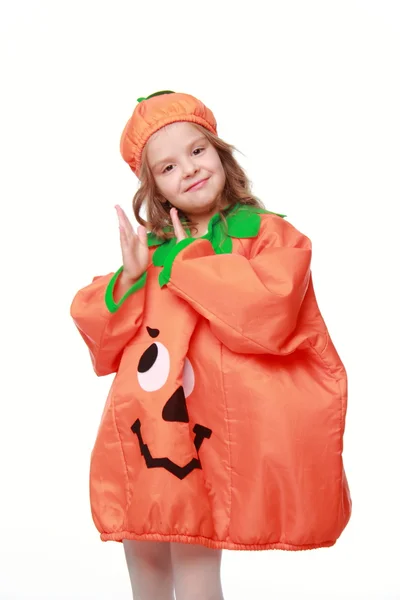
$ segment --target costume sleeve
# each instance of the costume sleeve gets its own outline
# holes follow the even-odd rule
[[[141,324],[143,313],[145,297],[145,284],[147,276],[147,271],[142,275],[116,304],[114,297],[114,288],[123,268],[122,266],[117,272],[106,275],[94,277],[92,283],[78,291],[73,299],[70,309],[71,316],[89,350],[92,363],[95,373],[99,376],[107,375],[117,371],[124,348],[135,335]]]
[[[308,334],[298,326],[299,314],[310,281],[311,241],[282,217],[267,214],[261,221],[260,231],[252,246],[249,258],[241,254],[215,254],[211,243],[205,239],[186,238],[177,244],[168,255],[159,277],[160,283],[188,302],[192,307],[209,321],[211,329],[219,340],[236,353],[267,353],[279,355],[292,353]]]

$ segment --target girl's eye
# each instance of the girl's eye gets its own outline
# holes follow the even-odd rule
[[[162,173],[166,173],[170,172],[173,166],[174,165],[168,165],[163,169]],[[197,156],[203,151],[206,149],[204,147],[200,147],[193,150],[193,153],[196,153],[198,150],[199,152],[195,155]]]

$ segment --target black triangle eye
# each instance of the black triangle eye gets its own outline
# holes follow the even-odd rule
[[[144,373],[150,370],[150,369],[155,363],[157,359],[158,354],[158,350],[157,345],[153,342],[142,355],[139,361],[138,367],[137,369],[139,373]]]

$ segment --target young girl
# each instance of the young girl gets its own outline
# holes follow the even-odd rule
[[[351,514],[351,500],[342,458],[347,399],[347,373],[334,347],[315,299],[311,273],[311,241],[280,215],[266,210],[250,192],[248,178],[233,156],[234,147],[218,139],[215,119],[210,109],[191,95],[164,91],[140,100],[122,133],[121,154],[142,183],[132,202],[138,226],[136,233],[124,211],[117,205],[123,265],[113,273],[97,277],[74,296],[70,314],[89,349],[95,373],[100,376],[116,373],[105,405],[91,459],[90,492],[92,515],[102,541],[123,541],[134,597],[143,600],[173,599],[174,587],[177,600],[222,600],[220,568],[222,550],[303,550],[333,546],[346,526]],[[139,214],[142,207],[146,209],[147,220]]]

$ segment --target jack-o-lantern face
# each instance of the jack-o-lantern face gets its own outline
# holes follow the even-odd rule
[[[156,341],[149,345],[140,358],[137,369],[137,376],[140,387],[146,392],[153,392],[159,390],[166,384],[170,371],[170,354],[168,348],[160,342]],[[211,437],[212,432],[209,428],[196,423],[193,428],[195,435],[194,444],[198,458],[194,458],[182,467],[178,465],[167,457],[159,458],[153,457],[148,447],[144,442],[141,433],[141,422],[138,418],[131,427],[132,432],[137,435],[141,452],[149,469],[159,467],[164,468],[177,477],[182,480],[194,470],[202,468],[198,455],[198,451],[204,439]],[[183,385],[177,388],[164,404],[161,416],[164,421],[189,423],[189,419],[186,402],[187,397],[192,393],[195,385],[194,371],[188,358],[185,358],[182,381]],[[161,331],[147,327],[147,331],[152,339],[157,338]]]

